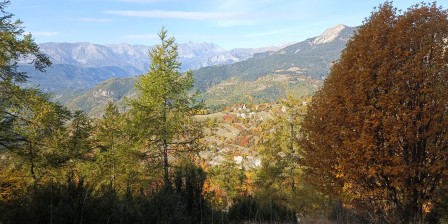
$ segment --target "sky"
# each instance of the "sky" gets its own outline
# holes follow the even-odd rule
[[[321,34],[327,29],[340,24],[351,26],[359,26],[383,0],[12,0],[6,11],[14,14],[16,19],[22,20],[26,31],[31,33],[37,43],[52,42],[89,42],[97,44],[113,44],[124,43],[146,45],[158,44],[159,40],[157,34],[163,25],[168,31],[168,35],[176,37],[176,43],[195,42],[214,43],[228,50],[235,48],[249,48],[277,46],[298,42]],[[393,5],[399,9],[405,10],[410,6],[420,2],[422,0],[394,0]],[[446,9],[448,5],[447,1],[439,1],[439,5]]]

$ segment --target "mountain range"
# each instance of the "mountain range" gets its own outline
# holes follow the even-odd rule
[[[149,67],[150,62],[148,52],[153,46],[122,44],[102,45],[84,42],[79,43],[45,43],[39,44],[41,51],[49,56],[53,64],[45,73],[33,70],[33,67],[22,62],[20,66],[22,70],[27,72],[30,77],[26,86],[33,86],[38,85],[43,90],[49,92],[53,92],[59,95],[67,95],[67,91],[78,92],[83,91],[91,88],[97,84],[110,78],[131,77],[146,73]],[[181,71],[189,69],[196,69],[207,66],[230,64],[244,60],[251,57],[255,54],[261,52],[278,49],[280,47],[235,49],[228,51],[217,45],[212,43],[197,43],[189,42],[178,45],[179,60],[182,64]]]
[[[341,51],[344,49],[347,42],[355,32],[356,28],[339,25],[328,29],[318,37],[314,37],[285,47],[273,52],[267,52],[256,54],[252,57],[238,63],[224,66],[213,66],[201,68],[194,72],[196,80],[196,87],[204,91],[209,86],[215,85],[235,76],[244,81],[254,81],[258,78],[271,74],[278,74],[293,75],[296,77],[309,77],[316,80],[321,80],[327,75],[332,63],[339,58]]]
[[[338,25],[327,30],[319,36],[310,38],[300,42],[282,47],[274,47],[251,49],[235,49],[227,51],[215,44],[191,42],[179,45],[179,59],[183,66],[182,71],[193,69],[196,89],[201,91],[207,106],[217,110],[234,103],[244,103],[250,101],[257,103],[276,100],[287,95],[292,94],[299,97],[313,94],[319,87],[331,68],[333,62],[338,59],[347,42],[355,34],[356,28]],[[146,53],[151,47],[124,44],[112,45],[99,45],[88,43],[48,43],[40,45],[43,52],[50,56],[54,66],[44,74],[29,71],[31,81],[40,84],[40,88],[49,91],[55,92],[55,99],[60,101],[71,109],[82,109],[94,116],[101,115],[103,106],[109,101],[117,103],[121,109],[125,110],[124,97],[130,98],[136,95],[133,84],[136,80],[135,76],[144,73],[150,62]]]

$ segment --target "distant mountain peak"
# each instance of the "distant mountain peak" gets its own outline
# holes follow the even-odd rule
[[[224,49],[218,45],[211,43],[207,43],[203,42],[201,43],[197,43],[190,41],[189,42],[181,44],[178,45],[178,49],[179,57],[182,58],[192,58],[205,57],[207,58],[226,51]]]
[[[344,25],[340,24],[336,26],[328,29],[323,33],[311,42],[315,45],[318,44],[322,44],[330,42],[334,40],[338,37],[342,30],[343,30],[347,27]]]

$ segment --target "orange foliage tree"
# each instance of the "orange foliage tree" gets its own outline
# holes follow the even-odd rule
[[[397,11],[390,2],[386,2],[373,12],[359,29],[333,68],[323,87],[314,97],[304,121],[302,146],[305,151],[303,163],[306,167],[307,178],[327,192],[338,197],[345,205],[374,222],[389,223],[421,223],[426,214],[425,208],[428,204],[437,205],[438,193],[446,193],[448,158],[448,18],[447,12],[435,4],[422,4],[413,6],[403,13]]]

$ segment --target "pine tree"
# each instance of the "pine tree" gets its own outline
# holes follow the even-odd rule
[[[92,136],[92,140],[94,143],[94,151],[93,156],[95,160],[95,163],[89,164],[87,172],[93,180],[97,183],[97,187],[103,187],[109,185],[112,189],[122,193],[131,185],[140,183],[136,179],[141,170],[138,161],[138,154],[129,142],[133,142],[133,138],[126,129],[127,125],[127,119],[126,114],[121,114],[113,103],[109,103],[102,118],[96,121]]]
[[[290,97],[288,99],[283,101],[282,104],[281,110],[276,113],[273,120],[268,121],[261,139],[259,147],[261,157],[263,157],[262,166],[259,171],[260,174],[267,175],[268,181],[264,181],[262,177],[260,184],[269,184],[278,185],[274,191],[284,190],[291,193],[295,191],[297,187],[297,179],[299,170],[298,163],[299,149],[298,142],[301,118],[305,112],[303,104],[299,106],[299,101]]]
[[[34,90],[22,90],[22,93],[27,93],[26,98],[25,105],[12,111],[12,112],[21,116],[13,122],[12,130],[17,135],[24,139],[20,144],[11,145],[5,153],[15,158],[17,164],[9,164],[12,165],[22,164],[21,168],[28,171],[26,176],[31,177],[33,185],[37,185],[43,178],[51,176],[50,173],[52,168],[57,168],[64,164],[68,159],[66,153],[64,153],[65,148],[63,145],[66,137],[66,132],[65,123],[70,119],[70,115],[69,111],[55,103],[50,102],[47,95],[39,93]]]
[[[42,71],[51,64],[48,57],[41,53],[38,46],[34,41],[31,34],[26,34],[20,20],[14,20],[14,15],[4,10],[11,2],[7,0],[2,0],[0,4],[0,128],[0,167],[2,171],[0,182],[1,186],[25,185],[31,182],[35,186],[44,179],[50,177],[50,171],[64,162],[61,156],[60,147],[65,130],[64,124],[71,117],[66,109],[55,103],[49,102],[49,96],[36,89],[26,89],[18,86],[27,80],[27,74],[19,70],[18,61],[23,60],[27,61],[38,70]]]
[[[28,76],[18,70],[18,61],[24,58],[28,59],[37,69],[43,71],[45,67],[49,66],[51,63],[47,57],[39,51],[38,45],[33,40],[31,34],[26,34],[22,27],[22,22],[19,20],[13,20],[14,15],[5,11],[5,9],[11,2],[7,0],[0,1],[0,93],[0,150],[12,147],[25,141],[24,137],[13,131],[14,122],[18,120],[23,119],[17,110],[21,110],[28,105],[26,102],[30,94],[33,95],[39,91],[19,89],[18,84],[25,81]]]
[[[325,198],[320,196],[317,191],[313,190],[304,180],[300,162],[300,158],[303,153],[299,144],[299,140],[301,136],[300,130],[303,117],[306,112],[306,106],[310,99],[297,99],[290,96],[281,102],[281,110],[276,112],[273,119],[268,121],[263,126],[263,133],[257,147],[262,161],[261,167],[257,171],[257,176],[255,184],[257,197],[268,202],[272,201],[276,203],[292,209],[301,214],[310,214],[322,211],[325,206]]]
[[[148,72],[140,78],[135,87],[139,93],[138,98],[130,101],[132,118],[141,140],[140,144],[147,154],[148,164],[157,165],[153,168],[163,167],[163,180],[166,186],[170,186],[170,177],[169,172],[170,162],[181,154],[178,152],[191,150],[195,147],[196,141],[201,135],[201,131],[192,117],[193,113],[200,105],[196,102],[195,97],[191,92],[193,85],[193,80],[192,71],[187,71],[184,75],[179,72],[180,64],[177,60],[178,56],[177,49],[174,38],[168,38],[166,30],[163,27],[159,34],[161,43],[153,48],[149,53],[151,64]]]
[[[72,173],[71,175],[77,174],[79,173],[78,169],[81,162],[87,159],[87,154],[92,152],[92,142],[90,137],[92,130],[92,126],[91,121],[83,111],[76,111],[71,114],[71,119],[68,123],[66,134],[64,138],[64,142],[62,146],[62,150],[65,154],[66,158],[66,164],[69,170],[68,171]]]

